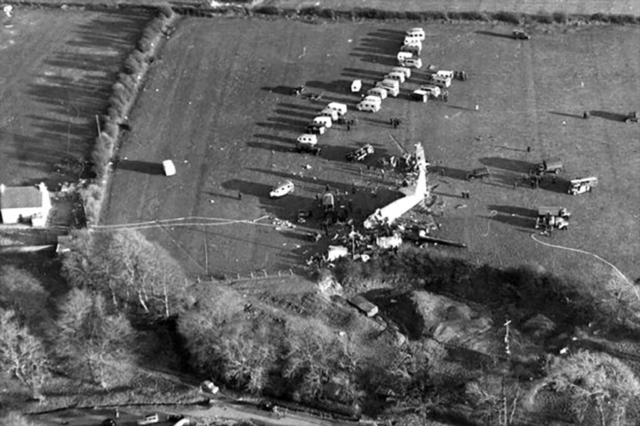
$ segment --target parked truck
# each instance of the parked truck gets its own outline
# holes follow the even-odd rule
[[[565,207],[539,207],[535,227],[536,230],[541,228],[545,229],[556,228],[560,230],[567,230],[569,225],[570,214]]]

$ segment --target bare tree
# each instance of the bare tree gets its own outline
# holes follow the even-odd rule
[[[89,288],[99,291],[107,297],[115,307],[135,312],[140,311],[152,317],[167,317],[178,312],[186,297],[186,288],[189,282],[180,265],[161,248],[145,239],[143,235],[136,231],[119,231],[112,233],[94,233],[87,231],[75,232],[71,253],[66,254],[63,263],[63,270],[72,285],[81,288]]]
[[[0,309],[0,368],[14,377],[32,390],[34,396],[39,396],[40,389],[48,373],[48,360],[42,343],[25,328],[19,324],[14,312]]]
[[[87,290],[73,289],[61,307],[59,318],[56,324],[58,328],[56,351],[63,361],[68,371],[77,377],[99,385],[105,389],[128,383],[133,373],[133,353],[135,349],[135,334],[129,322],[122,313],[109,314],[106,309],[104,299],[100,294],[91,294]]]
[[[4,426],[41,426],[42,424],[28,419],[24,416],[19,413],[15,412],[10,412],[5,415],[0,417],[0,423]]]
[[[605,353],[593,352],[582,350],[566,358],[560,357],[553,357],[547,365],[546,377],[536,384],[527,396],[531,401],[542,388],[549,387],[558,392],[566,393],[571,399],[573,412],[579,422],[583,422],[585,416],[591,409],[595,409],[599,416],[601,426],[617,426],[626,424],[627,418],[626,413],[629,403],[640,396],[640,383],[630,368],[619,360]]]
[[[49,295],[44,289],[40,283],[33,275],[28,272],[13,266],[4,266],[0,268],[0,306],[3,305],[8,309],[12,309],[17,317],[24,323],[29,325],[32,330],[45,328],[49,320],[46,308]]]

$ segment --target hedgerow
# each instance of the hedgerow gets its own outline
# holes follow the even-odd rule
[[[108,181],[109,168],[114,158],[119,134],[119,125],[126,122],[128,113],[134,103],[142,83],[150,61],[153,57],[160,41],[175,17],[172,8],[167,4],[163,4],[156,11],[156,15],[147,25],[142,32],[135,49],[133,49],[123,64],[123,71],[118,74],[117,81],[112,85],[112,89],[105,115],[103,117],[100,133],[96,138],[94,148],[91,154],[94,170],[97,180],[85,187],[81,194],[84,201],[86,214],[88,223],[94,223],[98,221],[102,202]]]

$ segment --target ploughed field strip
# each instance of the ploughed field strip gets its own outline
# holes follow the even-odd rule
[[[8,186],[29,185],[43,181],[51,191],[59,190],[58,183],[75,182],[81,177],[87,177],[89,166],[82,163],[89,157],[97,133],[96,116],[105,112],[110,91],[124,60],[131,50],[150,17],[138,11],[89,11],[14,7],[9,15],[3,12],[0,16],[0,111],[0,182]]]

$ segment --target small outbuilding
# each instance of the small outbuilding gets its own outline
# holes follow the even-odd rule
[[[51,204],[50,193],[43,182],[35,186],[17,187],[8,187],[4,185],[0,185],[0,213],[3,224],[15,224],[29,222],[35,227],[44,227],[51,209]]]

